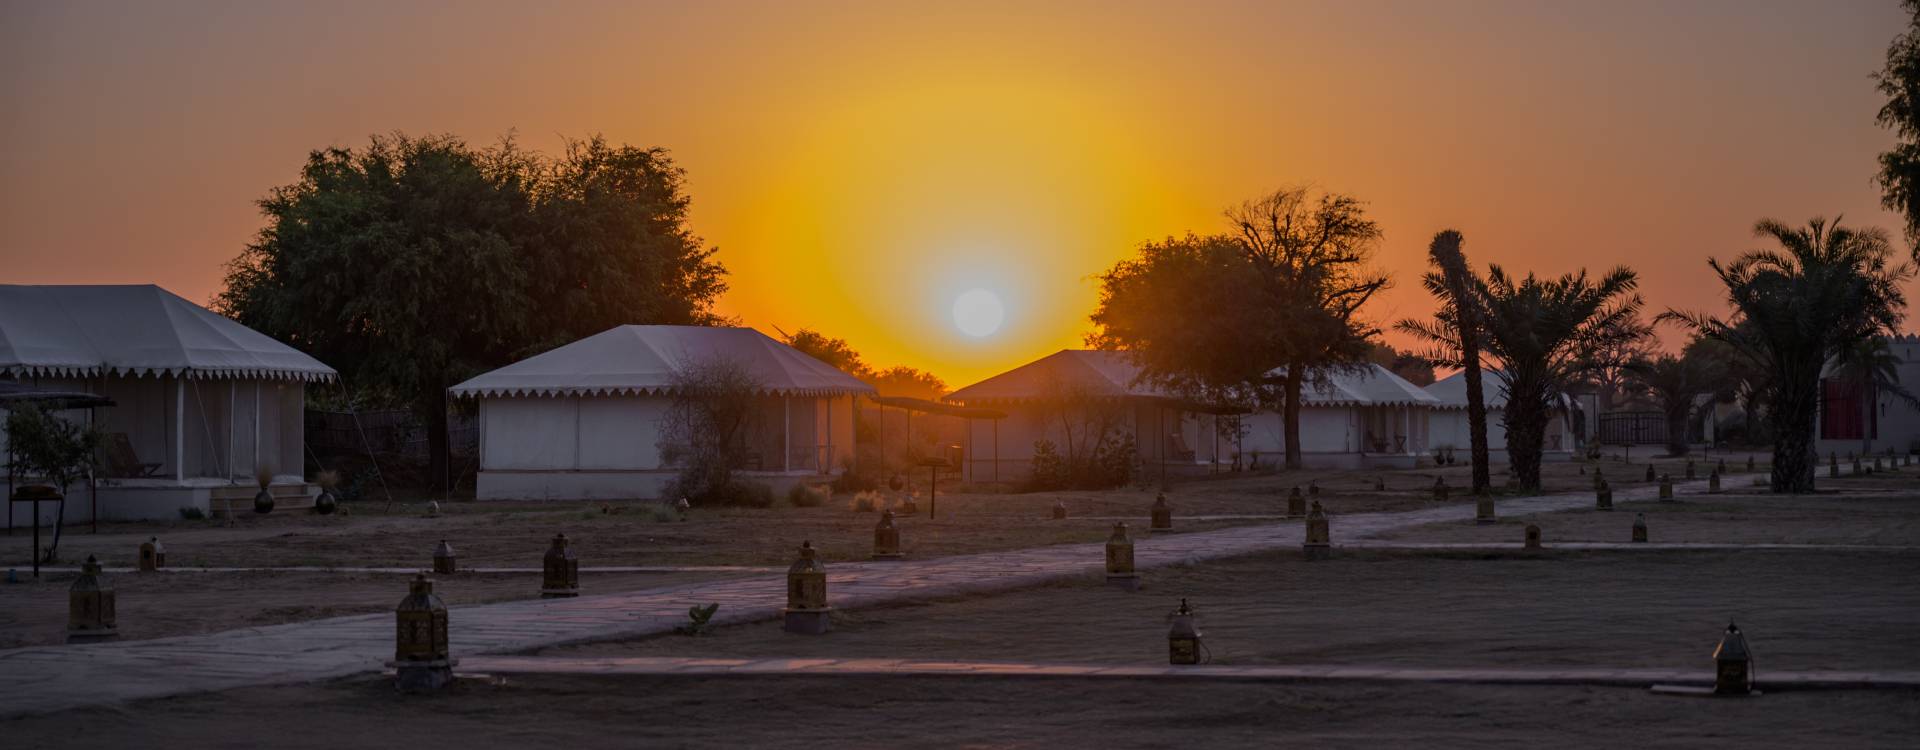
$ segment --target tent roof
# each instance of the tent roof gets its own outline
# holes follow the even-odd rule
[[[1091,395],[1178,400],[1149,384],[1133,384],[1141,369],[1127,358],[1124,352],[1096,350],[1064,350],[951,393],[945,400],[970,404],[1032,400],[1065,386]],[[1438,402],[1430,395],[1378,365],[1371,365],[1362,372],[1331,372],[1323,388],[1308,387],[1302,397],[1305,404],[1318,406],[1419,404],[1434,405]],[[1183,408],[1199,411],[1219,411],[1218,407],[1183,402]],[[1227,410],[1223,413],[1234,413],[1243,410]]]
[[[1426,387],[1426,391],[1439,399],[1439,408],[1452,409],[1466,409],[1467,403],[1464,372],[1457,372]],[[1482,388],[1485,407],[1491,412],[1504,407],[1507,400],[1507,392],[1499,370],[1482,369]],[[1562,408],[1571,410],[1575,405],[1571,395],[1561,394],[1559,399]]]
[[[310,381],[333,379],[337,372],[302,352],[154,285],[87,285],[53,286],[0,285],[0,372],[17,375],[66,377],[105,375],[178,375],[203,378],[271,378]]]
[[[781,395],[875,394],[873,387],[752,328],[654,325],[619,326],[467,380],[449,389],[453,396],[592,395],[663,394],[672,391],[674,374],[687,365],[714,360],[728,360],[740,363],[762,384],[763,392]]]

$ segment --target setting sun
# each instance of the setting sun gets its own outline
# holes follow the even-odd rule
[[[955,300],[952,312],[955,326],[963,333],[978,338],[989,336],[998,331],[1004,322],[1005,312],[999,296],[985,289],[972,289],[963,293]]]

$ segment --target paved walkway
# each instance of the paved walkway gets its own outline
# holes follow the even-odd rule
[[[393,614],[377,613],[235,630],[215,634],[112,643],[24,648],[0,651],[0,715],[50,712],[77,707],[252,686],[325,680],[380,669],[393,647]],[[452,646],[457,657],[512,653],[565,644],[630,638],[667,632],[684,621],[690,604],[719,603],[715,626],[775,619],[784,603],[785,583],[780,575],[761,575],[602,595],[454,607],[451,613]],[[838,608],[857,608],[907,600],[1010,590],[1070,577],[1096,575],[1103,567],[1103,547],[1098,543],[1048,546],[1023,550],[890,563],[848,563],[829,566],[831,601]],[[1135,564],[1144,569],[1299,547],[1304,529],[1295,522],[1282,525],[1245,526],[1213,531],[1139,536]],[[1403,527],[1472,518],[1473,504],[1459,503],[1412,511],[1340,515],[1331,519],[1334,540],[1353,540]],[[1509,516],[1592,507],[1590,492],[1502,500],[1499,513]],[[1616,490],[1616,501],[1652,500],[1654,485]],[[1682,494],[1698,494],[1705,481],[1678,485]]]
[[[422,566],[404,567],[299,566],[277,567],[195,567],[167,566],[151,572],[166,573],[225,573],[248,572],[412,574],[427,572]],[[582,574],[601,573],[751,573],[783,572],[786,568],[771,566],[584,566],[579,569]],[[460,574],[512,574],[543,573],[542,567],[457,567]],[[43,566],[40,570],[44,573],[78,573],[78,566]],[[138,573],[137,569],[128,567],[104,567],[104,573]]]
[[[1647,687],[1655,684],[1712,685],[1712,670],[1574,668],[1570,669],[1475,669],[1324,665],[1126,665],[927,661],[896,659],[796,659],[784,658],[750,659],[665,657],[561,657],[483,656],[465,659],[456,670],[462,674],[529,674],[717,677],[738,676],[921,677],[925,676],[1188,680],[1265,682],[1342,681],[1555,685],[1586,685]],[[1762,690],[1920,688],[1920,672],[1814,671],[1757,671],[1755,680]]]

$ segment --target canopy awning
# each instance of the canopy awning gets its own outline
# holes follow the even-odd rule
[[[57,410],[89,408],[111,406],[116,405],[113,400],[104,396],[87,392],[63,390],[42,390],[20,384],[0,382],[0,408],[4,408],[11,404],[22,403],[30,403],[41,404]]]
[[[334,379],[337,372],[302,352],[153,285],[94,285],[48,286],[0,285],[0,373],[37,377],[140,376],[179,376],[193,378],[252,378],[321,381]]]
[[[759,383],[760,393],[796,396],[824,396],[876,393],[871,386],[752,328],[649,325],[623,325],[483,374],[447,389],[455,397],[586,395],[666,395],[674,389],[677,374],[688,367],[721,360],[737,364]]]

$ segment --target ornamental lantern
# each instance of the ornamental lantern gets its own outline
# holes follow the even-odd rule
[[[1650,463],[1646,470],[1644,482],[1653,482],[1657,480],[1657,476],[1654,468]]]
[[[1755,470],[1756,466],[1754,456],[1748,455],[1746,461],[1746,470],[1751,471]]]
[[[165,551],[163,545],[154,537],[150,537],[149,541],[141,544],[139,548],[138,561],[138,571],[143,572],[153,572],[165,566]]]
[[[1852,472],[1853,475],[1857,476],[1862,474],[1862,467],[1860,459],[1857,457],[1850,457]]]
[[[1726,463],[1724,458],[1719,458],[1717,462],[1715,469],[1718,473],[1724,474],[1726,471]]]
[[[1715,680],[1714,693],[1722,695],[1750,695],[1753,691],[1753,680],[1752,657],[1745,637],[1736,625],[1730,622],[1713,655],[1715,663]]]
[[[882,512],[874,531],[874,549],[871,558],[876,561],[892,561],[901,559],[903,555],[899,550],[899,532],[894,523],[894,517],[890,509]]]
[[[456,556],[455,552],[448,542],[443,538],[436,547],[432,556],[432,566],[433,572],[439,575],[450,575],[456,573]]]
[[[1597,490],[1605,483],[1602,466],[1596,465],[1593,477],[1593,487]]]
[[[1171,517],[1172,510],[1165,497],[1164,492],[1156,495],[1155,501],[1150,510],[1150,528],[1154,530],[1170,529],[1172,525]]]
[[[1674,499],[1673,488],[1673,483],[1670,475],[1661,475],[1658,493],[1658,500],[1665,502],[1669,502]]]
[[[1109,584],[1131,591],[1139,589],[1139,576],[1135,569],[1134,556],[1134,544],[1129,535],[1125,522],[1116,522],[1112,533],[1105,546],[1106,566],[1106,577]]]
[[[1300,489],[1296,486],[1291,488],[1287,501],[1286,517],[1290,519],[1301,518],[1306,515],[1306,503]]]
[[[1708,492],[1711,494],[1719,494],[1722,490],[1720,471],[1716,469],[1709,474],[1709,483]]]
[[[1602,481],[1597,488],[1595,493],[1596,497],[1596,510],[1601,511],[1611,511],[1613,508],[1611,488],[1609,483]]]
[[[1065,520],[1068,516],[1068,510],[1063,500],[1057,500],[1051,512],[1053,520]]]
[[[1644,543],[1648,541],[1648,528],[1645,520],[1644,513],[1637,513],[1632,528],[1632,534],[1631,541],[1637,543]]]
[[[1880,457],[1876,456],[1873,460],[1872,467],[1872,472],[1878,472],[1883,470],[1882,462]]]
[[[1837,459],[1837,455],[1830,451],[1829,458],[1829,478],[1838,478],[1840,475]]]
[[[543,560],[543,584],[540,592],[543,598],[571,597],[579,595],[578,561],[564,533],[559,533],[554,539]]]
[[[1685,480],[1690,481],[1696,479],[1695,464],[1693,460],[1689,458],[1685,464],[1684,474]]]
[[[783,611],[783,629],[791,633],[818,635],[828,631],[830,609],[827,598],[827,583],[823,565],[818,560],[810,542],[803,542],[799,550],[799,557],[789,568],[787,576],[788,585],[787,606]]]
[[[1541,529],[1537,524],[1529,523],[1524,530],[1524,548],[1528,550],[1537,550],[1541,549]]]
[[[102,567],[95,556],[89,555],[82,567],[81,572],[70,587],[69,604],[68,643],[80,643],[107,640],[118,636],[114,589],[102,573]]]
[[[1193,665],[1200,663],[1200,655],[1202,634],[1197,625],[1196,614],[1190,607],[1187,600],[1183,597],[1178,608],[1171,615],[1171,625],[1168,633],[1169,651],[1169,663],[1173,665]]]
[[[406,693],[439,689],[452,681],[452,666],[457,662],[450,658],[448,630],[448,611],[443,601],[432,590],[432,580],[419,573],[409,586],[409,592],[396,609],[396,629],[395,658],[389,665],[395,668],[396,687]]]
[[[1433,500],[1436,502],[1443,502],[1448,500],[1449,493],[1449,489],[1445,482],[1444,477],[1437,476],[1432,489]]]
[[[1494,500],[1490,492],[1476,496],[1476,523],[1483,525],[1497,523]]]
[[[1311,509],[1307,517],[1303,553],[1307,560],[1321,560],[1329,558],[1331,554],[1329,521],[1321,504],[1317,500],[1312,503]]]
[[[1307,492],[1309,499],[1317,499],[1319,496],[1321,491],[1315,480],[1310,480],[1309,486]]]

